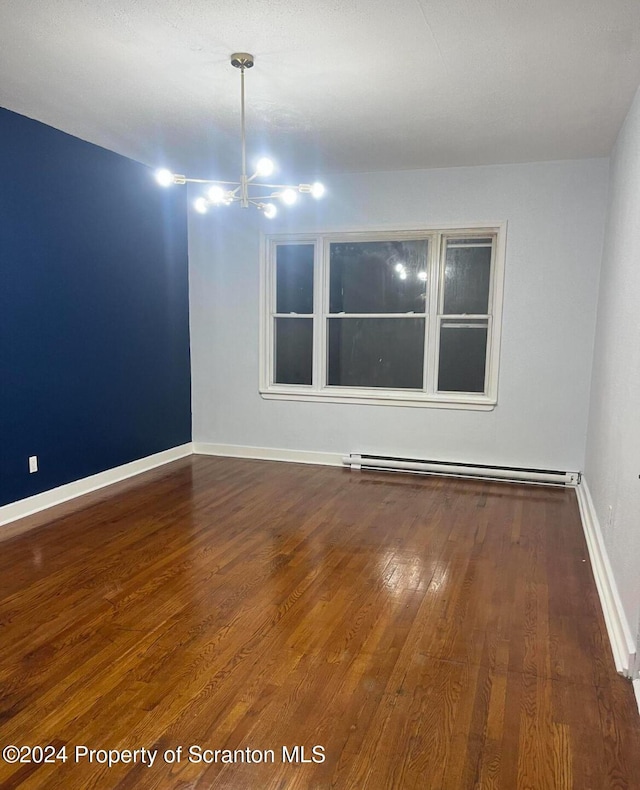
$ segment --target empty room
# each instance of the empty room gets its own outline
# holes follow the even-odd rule
[[[4,0],[0,13],[0,789],[138,788],[262,790],[638,790],[640,779],[640,5],[634,0],[601,3],[444,0],[278,2]]]

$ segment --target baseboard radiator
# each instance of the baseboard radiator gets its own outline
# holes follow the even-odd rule
[[[575,487],[580,483],[581,473],[576,472],[482,465],[474,465],[452,462],[370,455],[353,453],[343,458],[343,463],[353,470],[367,470],[389,471],[490,480],[546,485],[567,486]]]

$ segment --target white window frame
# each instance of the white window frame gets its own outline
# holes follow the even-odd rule
[[[260,269],[260,394],[267,399],[310,401],[476,410],[492,410],[497,405],[507,222],[491,223],[470,223],[432,227],[327,231],[290,234],[262,234]],[[412,390],[327,386],[327,328],[329,296],[329,249],[332,242],[399,241],[429,239],[428,266],[428,302],[426,310],[424,378],[426,387],[425,391]],[[444,239],[461,236],[495,236],[492,254],[487,327],[487,356],[484,393],[437,392],[439,323],[452,316],[442,315]],[[275,251],[279,244],[314,244],[313,347],[312,385],[281,384],[273,382],[274,362],[275,288]],[[474,317],[460,316],[461,321]]]

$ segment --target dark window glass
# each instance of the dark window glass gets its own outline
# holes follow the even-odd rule
[[[313,314],[313,284],[314,246],[310,244],[297,244],[295,245],[281,245],[277,246],[276,271],[276,312],[281,313]]]
[[[400,389],[421,389],[423,385],[423,365],[425,320],[416,318],[345,318],[341,319],[328,319],[328,384],[336,386],[373,387]]]
[[[438,390],[449,392],[469,392],[480,393],[484,392],[487,337],[487,326],[485,322],[472,327],[445,324],[441,325],[440,340],[438,382]]]
[[[313,329],[313,318],[275,318],[275,383],[288,384],[303,384],[310,385],[312,381]]]
[[[350,242],[330,243],[330,313],[388,313],[425,312],[428,240],[416,240],[412,241]]]
[[[488,307],[491,259],[491,247],[454,247],[448,246],[446,253],[444,281],[444,295],[443,314],[471,314],[482,315],[488,313]]]

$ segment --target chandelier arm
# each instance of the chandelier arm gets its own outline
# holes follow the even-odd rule
[[[272,194],[268,194],[259,196],[253,196],[253,195],[249,198],[249,202],[261,201],[264,200],[271,201],[276,198],[280,198],[279,194],[275,194],[271,193]]]
[[[240,182],[234,181],[226,181],[215,179],[207,179],[189,178],[183,177],[185,183],[192,183],[211,184],[226,185],[240,187]]]
[[[254,182],[251,186],[273,189],[288,189],[299,190],[299,186],[305,186],[307,185],[297,184],[294,185],[290,184],[274,184]]]

